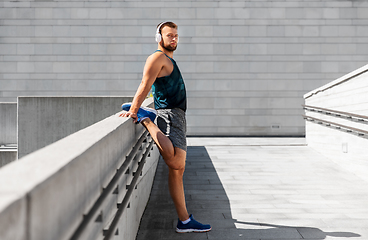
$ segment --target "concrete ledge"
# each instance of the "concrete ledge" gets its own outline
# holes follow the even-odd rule
[[[26,155],[73,133],[89,126],[105,118],[114,114],[120,110],[122,103],[131,101],[133,97],[18,97],[18,159]]]
[[[0,213],[0,239],[10,239],[6,236],[12,236],[12,239],[35,239],[39,240],[60,239],[69,239],[83,219],[83,214],[86,214],[113,176],[118,168],[124,161],[127,154],[145,129],[139,124],[134,124],[131,119],[118,117],[118,113],[32,153],[15,162],[9,164],[0,169]],[[121,220],[120,238],[125,235],[133,237],[127,239],[134,239],[141,215],[146,205],[159,155],[158,149],[154,147],[144,169],[143,176],[138,185],[138,189],[131,198],[131,207],[126,213],[129,221]],[[118,196],[112,194],[101,210],[103,214],[103,222],[97,223],[92,228],[97,234],[92,234],[84,239],[102,239],[102,231],[108,224],[116,208],[116,203],[120,201],[125,191],[125,186],[131,177],[126,176],[118,185],[121,189]],[[145,107],[154,103],[151,98],[144,102]],[[3,225],[6,220],[10,223]]]
[[[312,97],[312,96],[331,88],[341,84],[351,79],[355,78],[360,75],[368,71],[368,64],[364,66],[341,77],[331,82],[309,92],[304,95],[305,100],[306,99]]]

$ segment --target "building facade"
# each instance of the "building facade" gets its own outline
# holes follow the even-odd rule
[[[303,94],[366,64],[368,59],[368,2],[340,0],[314,1],[293,0],[289,1],[260,1],[256,0],[242,1],[96,1],[7,1],[0,2],[0,102],[15,102],[18,96],[130,96],[134,94],[141,80],[143,68],[147,56],[156,50],[157,44],[154,40],[156,26],[163,21],[173,21],[179,25],[180,44],[174,55],[186,83],[188,94],[188,135],[245,136],[304,136],[305,124],[302,115]],[[121,106],[115,106],[118,112]]]

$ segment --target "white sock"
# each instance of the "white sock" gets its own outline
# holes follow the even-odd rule
[[[180,221],[184,224],[186,224],[190,222],[192,220],[190,218],[184,221]]]

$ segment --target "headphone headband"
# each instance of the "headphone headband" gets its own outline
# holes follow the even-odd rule
[[[167,23],[168,22],[163,22],[160,24],[159,25],[157,28],[157,32],[160,33],[160,29],[163,24]]]
[[[163,22],[157,27],[156,32],[155,38],[156,42],[159,42],[157,43],[161,42],[162,38],[160,31],[161,26],[166,23],[168,22]]]

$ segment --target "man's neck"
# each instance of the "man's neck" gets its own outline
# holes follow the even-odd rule
[[[173,51],[170,51],[166,49],[159,45],[158,48],[159,50],[163,52],[168,56],[171,58],[173,58]]]

